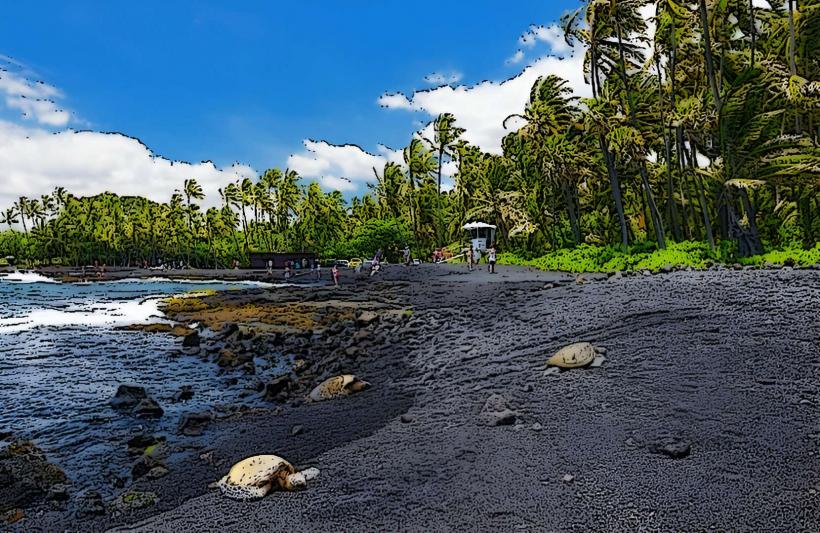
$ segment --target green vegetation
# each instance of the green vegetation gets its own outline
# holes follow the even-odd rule
[[[713,252],[706,243],[698,242],[671,243],[667,248],[658,250],[651,246],[635,247],[625,252],[619,246],[592,246],[584,244],[572,249],[561,249],[536,258],[527,259],[511,253],[501,253],[498,258],[499,264],[523,265],[551,271],[586,272],[605,272],[646,270],[657,272],[668,267],[690,267],[700,269],[719,264],[735,264],[761,266],[770,265],[811,266],[820,264],[820,245],[808,250],[799,249],[780,251],[773,251],[765,254],[739,258],[735,256],[733,243],[725,243]]]
[[[815,262],[820,219],[820,0],[751,3],[747,0],[590,0],[563,20],[568,41],[585,46],[585,72],[593,97],[575,99],[562,79],[551,75],[537,80],[521,113],[506,118],[502,153],[487,153],[465,141],[468,133],[446,112],[433,121],[432,140],[416,134],[403,151],[403,164],[391,163],[373,171],[377,180],[368,194],[346,201],[339,192],[324,193],[316,183],[304,185],[295,171],[272,169],[253,179],[228,184],[221,190],[221,207],[201,212],[202,188],[191,178],[165,204],[108,193],[81,199],[61,188],[36,200],[23,197],[0,213],[0,222],[11,228],[0,235],[0,256],[13,255],[24,260],[84,263],[132,264],[183,261],[194,266],[227,266],[234,258],[246,264],[249,251],[312,250],[324,256],[370,256],[378,246],[392,254],[408,240],[416,257],[463,240],[461,225],[478,219],[498,226],[499,249],[533,259],[546,268],[573,270],[657,268],[666,264],[704,265],[711,261],[776,261]],[[652,6],[657,30],[651,36],[641,9]],[[451,190],[442,186],[442,168],[456,168]]]

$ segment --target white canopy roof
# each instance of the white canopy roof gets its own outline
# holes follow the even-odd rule
[[[496,229],[496,226],[481,222],[473,222],[463,225],[462,229],[466,230],[470,230],[487,228]]]

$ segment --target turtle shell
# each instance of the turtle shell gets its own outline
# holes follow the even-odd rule
[[[329,378],[314,388],[309,395],[310,400],[316,402],[320,401],[348,395],[352,393],[358,392],[370,385],[354,375],[346,374]]]
[[[264,497],[272,488],[286,489],[289,485],[287,481],[290,475],[297,473],[295,468],[287,461],[275,455],[257,455],[245,459],[233,465],[227,475],[217,482],[217,485],[225,496],[239,500],[250,500]]]
[[[595,347],[590,342],[581,342],[571,344],[562,348],[547,360],[547,365],[565,368],[577,368],[584,367],[592,363],[596,355]]]

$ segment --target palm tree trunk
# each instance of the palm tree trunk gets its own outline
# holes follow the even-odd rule
[[[749,0],[748,4],[749,8],[750,26],[750,35],[751,39],[750,48],[750,67],[755,67],[756,45],[756,35],[757,31],[755,23],[755,10],[753,0]]]
[[[605,138],[600,134],[599,139],[600,148],[604,155],[615,205],[619,220],[621,232],[621,244],[623,248],[628,247],[629,241],[626,221],[623,204],[621,191],[613,156],[610,151]]]
[[[699,10],[702,28],[702,32],[704,44],[704,53],[708,79],[717,112],[719,113],[722,107],[721,99],[714,68],[714,63],[712,54],[710,30],[708,20],[708,15],[705,0],[699,0]]]
[[[789,24],[789,65],[790,73],[793,77],[797,75],[796,59],[796,42],[794,16],[794,0],[788,0],[788,10],[789,14],[788,18]],[[795,130],[798,135],[802,133],[802,127],[800,113],[795,113]]]
[[[442,171],[444,150],[445,146],[442,142],[439,147],[438,154],[437,185],[437,209],[436,232],[436,237],[437,247],[442,247],[442,221],[441,188]]]
[[[649,182],[645,163],[641,161],[639,168],[642,182],[645,190],[647,203],[648,204],[659,249],[665,249],[666,247],[663,225],[653,196]]]
[[[578,222],[576,210],[576,202],[568,184],[564,183],[561,186],[564,197],[568,216],[573,236],[573,241],[575,245],[580,244],[581,237],[580,232],[580,228]]]
[[[712,227],[710,217],[706,200],[704,186],[701,178],[697,173],[697,150],[693,141],[690,136],[689,141],[690,147],[689,162],[698,190],[699,201],[703,218],[706,235],[710,250],[714,251],[715,246]]]

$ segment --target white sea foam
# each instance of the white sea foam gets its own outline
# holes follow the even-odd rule
[[[69,306],[64,309],[37,309],[20,316],[0,318],[0,334],[15,333],[41,327],[107,327],[158,322],[165,322],[163,315],[159,310],[160,297],[151,297],[139,300],[104,302],[93,303]]]
[[[0,281],[19,283],[59,283],[58,281],[34,272],[25,272],[15,271],[8,274],[0,274]]]

